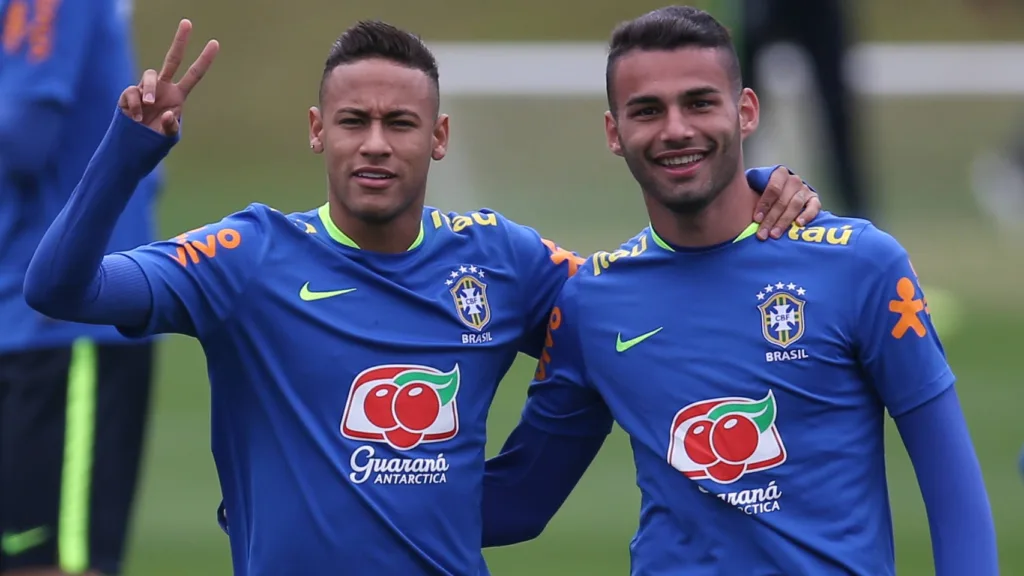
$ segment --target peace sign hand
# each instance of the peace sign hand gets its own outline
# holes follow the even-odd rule
[[[174,77],[182,61],[192,28],[191,22],[185,18],[179,24],[178,28],[159,73],[152,69],[145,71],[139,84],[125,89],[121,94],[118,105],[121,111],[134,120],[165,136],[172,136],[178,134],[181,112],[187,96],[203,77],[212,64],[219,50],[219,43],[215,40],[210,40],[195,61],[188,69],[180,81],[174,83]]]

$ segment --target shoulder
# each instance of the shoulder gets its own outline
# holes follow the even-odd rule
[[[843,251],[845,256],[832,261],[862,271],[884,267],[895,259],[907,257],[906,250],[892,235],[882,230],[866,219],[842,217],[823,211],[810,225],[803,228],[792,227],[787,234],[788,239],[795,242],[796,247],[801,249]]]
[[[488,208],[483,208],[461,213],[426,207],[427,219],[435,229],[444,229],[452,234],[468,238],[489,239],[507,238],[523,233],[523,229],[532,230],[513,221],[498,212]]]
[[[595,285],[603,283],[613,282],[629,273],[643,269],[667,253],[658,247],[656,241],[650,232],[650,228],[646,228],[621,244],[616,249],[608,251],[597,251],[587,259],[581,274],[591,279],[586,282]]]
[[[474,245],[476,249],[514,261],[525,255],[549,251],[554,252],[558,249],[554,242],[545,239],[533,228],[516,222],[496,211],[488,208],[483,208],[462,213],[446,212],[432,208],[427,208],[426,221],[450,240]]]
[[[273,208],[269,208],[270,212],[269,217],[272,226],[281,226],[289,230],[293,228],[298,230],[307,234],[318,234],[318,229],[316,224],[322,220],[321,215],[322,208],[316,208],[301,212],[293,212],[285,214]]]
[[[291,222],[286,215],[264,204],[253,203],[243,209],[227,215],[220,219],[179,234],[170,241],[186,248],[192,247],[208,251],[217,248],[242,253],[259,252],[266,246],[275,229],[285,228],[296,229],[296,224]]]

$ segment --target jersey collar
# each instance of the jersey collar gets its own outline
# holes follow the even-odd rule
[[[329,210],[329,204],[324,204],[318,210],[318,215],[326,231],[331,238],[337,242],[345,246],[356,249],[361,249],[351,238],[338,228],[330,217]],[[424,239],[425,234],[421,216],[420,228],[418,235],[406,251],[410,251],[421,245]]]
[[[731,243],[737,243],[755,234],[760,226],[756,223],[750,223]],[[676,250],[659,236],[654,229],[652,225],[649,224],[649,228],[651,236],[656,245],[670,252],[676,252]]]

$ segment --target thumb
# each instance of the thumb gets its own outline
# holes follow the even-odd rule
[[[163,113],[161,117],[161,124],[164,134],[168,136],[176,136],[179,130],[179,123],[173,111],[168,110]]]

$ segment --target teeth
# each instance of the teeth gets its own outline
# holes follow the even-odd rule
[[[375,179],[387,179],[393,177],[390,175],[378,173],[371,173],[361,172],[356,174],[356,176],[361,177]]]
[[[667,166],[679,166],[692,163],[700,160],[704,158],[704,154],[699,153],[690,155],[666,158],[660,161],[661,164]]]

